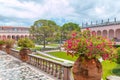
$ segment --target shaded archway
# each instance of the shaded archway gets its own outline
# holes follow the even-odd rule
[[[111,39],[111,41],[114,37],[114,30],[110,29],[109,32],[109,39]]]
[[[20,37],[18,34],[16,37],[16,39],[17,41]]]
[[[101,36],[101,31],[97,31],[97,35],[100,36]]]
[[[103,37],[107,37],[107,30],[103,30],[103,34],[102,35]]]
[[[12,37],[9,35],[7,35],[7,39],[10,39]]]
[[[28,37],[26,34],[25,37]]]
[[[120,29],[117,29],[116,32],[116,38],[119,39],[120,39]]]
[[[21,34],[21,38],[24,38],[23,34],[22,36]]]
[[[12,35],[12,39],[15,39],[15,35]]]
[[[92,35],[95,35],[97,33],[94,31],[92,31]]]

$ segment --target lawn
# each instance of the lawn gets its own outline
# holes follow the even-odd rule
[[[31,48],[31,50],[40,50],[42,48],[39,46],[35,46],[35,48]],[[19,50],[21,49],[21,47],[17,47],[14,49]]]
[[[67,52],[62,52],[58,51],[60,52],[48,52],[48,54],[49,54],[56,57],[68,60],[74,61],[78,58],[76,57],[71,57],[69,54],[69,56],[65,53]]]
[[[64,62],[59,60],[46,56],[41,54],[34,54],[38,56],[39,56],[50,59],[61,62]]]
[[[57,47],[61,44],[48,44],[45,46]]]
[[[105,78],[110,75],[116,75],[120,76],[120,64],[114,63],[116,62],[112,62],[105,60],[107,61],[103,61],[102,63],[103,71],[103,80],[107,80]],[[53,55],[53,56],[65,59],[69,60],[74,61],[78,58],[77,57],[73,57],[73,59],[70,55],[69,57],[65,52],[50,52],[47,54]]]
[[[114,63],[116,62],[106,61],[108,60],[102,62],[103,72],[103,79],[106,80],[105,77],[111,75],[115,75],[120,76],[120,64]]]

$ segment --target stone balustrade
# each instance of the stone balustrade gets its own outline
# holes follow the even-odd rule
[[[19,59],[20,59],[19,52],[19,50],[11,49],[11,53],[10,54],[15,57]]]
[[[52,75],[58,79],[63,80],[72,80],[71,70],[72,66],[72,64],[66,64],[65,62],[65,64],[62,62],[60,62],[53,60],[38,56],[37,55],[29,54],[29,58],[28,63],[35,66],[44,71],[47,72],[47,73]]]
[[[27,63],[28,63],[34,66],[43,71],[52,76],[56,78],[55,80],[74,80],[72,76],[71,67],[72,69],[72,64],[68,63],[59,62],[54,60],[42,57],[32,54],[28,54],[28,59]],[[10,54],[15,57],[19,59],[20,59],[19,52],[18,50],[11,49],[11,53]]]

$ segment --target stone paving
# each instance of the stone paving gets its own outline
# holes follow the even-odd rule
[[[42,72],[35,68],[30,65],[29,65],[26,63],[22,62],[19,60],[9,55],[2,51],[0,51],[0,80],[57,80],[55,79],[54,79],[48,75],[43,73],[44,72]]]

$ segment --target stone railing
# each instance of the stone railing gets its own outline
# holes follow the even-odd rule
[[[34,54],[28,54],[28,59],[27,63],[28,63],[36,67],[41,70],[54,77],[55,79],[56,80],[74,80],[72,76],[71,67],[72,69],[72,64],[71,64],[60,62],[46,58],[38,56]],[[10,55],[11,55],[19,59],[20,59],[19,52],[18,50],[11,49],[11,51]]]
[[[19,59],[20,59],[19,52],[19,50],[11,49],[11,53],[10,54],[15,57]]]
[[[47,72],[47,73],[52,75],[58,79],[63,80],[73,80],[72,77],[71,72],[72,64],[66,64],[62,62],[60,62],[53,60],[42,57],[36,56],[38,55],[29,54],[29,58],[28,63],[35,66],[40,69],[46,72]]]

